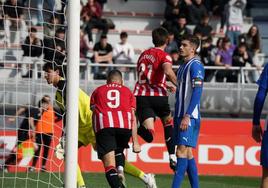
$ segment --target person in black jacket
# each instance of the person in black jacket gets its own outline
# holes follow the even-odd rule
[[[187,23],[190,24],[194,25],[198,24],[204,15],[207,14],[207,10],[202,1],[203,0],[185,0],[185,1],[187,5]]]
[[[165,23],[162,25],[169,30],[169,29],[172,25],[173,22],[176,21],[177,18],[179,18],[179,15],[184,14],[185,14],[186,6],[185,2],[182,0],[168,0],[166,6],[164,14],[165,19]]]
[[[194,30],[194,34],[199,33],[203,36],[201,36],[203,41],[204,40],[205,40],[209,38],[210,37],[212,37],[212,33],[213,29],[211,25],[209,25],[209,19],[210,19],[209,15],[205,14],[205,16],[204,14],[199,24],[197,25],[196,26]]]
[[[46,37],[44,40],[44,61],[47,62],[56,62],[58,65],[62,65],[66,59],[66,54],[65,29],[63,28],[58,28],[56,31],[55,36],[53,37]]]
[[[232,66],[241,67],[245,67],[247,63],[248,64],[252,66],[253,66],[253,62],[252,58],[250,54],[247,50],[246,44],[245,43],[241,43],[235,50],[233,54],[232,61]],[[234,71],[233,75],[237,78],[235,79],[238,80],[239,71]]]
[[[23,15],[24,10],[23,5],[17,0],[6,0],[2,7],[3,7],[4,18],[4,23],[5,27],[4,28],[7,40],[7,45],[10,46],[11,44],[11,34],[10,30],[20,31],[19,42],[21,42],[25,39],[27,31],[27,26],[25,21],[24,14]]]
[[[27,36],[24,42],[21,46],[23,51],[23,63],[21,67],[22,75],[22,77],[32,77],[32,68],[35,66],[37,66],[37,63],[41,61],[40,58],[41,54],[42,56],[43,41],[37,37],[37,29],[34,27],[33,27],[29,29],[29,36]]]
[[[182,13],[173,24],[173,26],[172,31],[173,29],[175,39],[177,43],[177,46],[180,46],[181,39],[183,36],[191,34],[191,30],[186,27],[187,23],[185,14],[184,16]]]

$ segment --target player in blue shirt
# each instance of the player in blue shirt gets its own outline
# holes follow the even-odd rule
[[[198,188],[199,184],[197,168],[195,160],[193,156],[192,149],[196,147],[198,137],[200,128],[200,100],[202,93],[203,84],[204,76],[204,68],[198,57],[196,57],[197,50],[199,46],[199,39],[193,35],[189,35],[182,38],[180,49],[180,54],[184,59],[184,64],[180,66],[177,73],[177,77],[178,85],[176,93],[176,99],[174,119],[174,130],[175,136],[174,140],[177,146],[177,165],[173,181],[172,188],[179,188],[184,178],[185,171],[186,173],[187,171],[190,182],[192,188]]]
[[[267,188],[268,186],[268,139],[267,122],[267,120],[265,124],[264,133],[260,125],[260,120],[261,114],[265,100],[267,94],[268,88],[268,65],[267,63],[257,83],[259,86],[258,91],[255,98],[254,107],[253,118],[252,135],[253,139],[257,142],[262,142],[261,147],[261,156],[262,174],[262,179],[261,188]]]

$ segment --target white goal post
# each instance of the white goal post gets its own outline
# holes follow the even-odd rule
[[[74,188],[77,186],[77,172],[78,156],[78,105],[79,83],[80,47],[80,1],[76,0],[31,0],[27,1],[17,0],[1,0],[0,9],[0,168],[0,188],[9,187],[22,187],[29,188],[33,187]],[[55,95],[56,88],[46,83],[42,69],[45,62],[55,62],[56,56],[59,55],[67,56],[67,62],[61,61],[58,65],[62,64],[67,64],[67,74],[63,76],[67,81],[66,118],[66,143],[64,160],[59,160],[55,155],[56,146],[60,141],[62,129],[61,121],[53,122],[53,131],[50,142],[47,146],[48,150],[46,158],[42,153],[45,149],[44,142],[40,143],[35,143],[37,134],[41,134],[35,128],[30,127],[26,138],[20,140],[18,132],[24,129],[21,125],[25,122],[38,122],[42,114],[42,107],[39,107],[41,99],[45,96],[49,96],[51,100],[51,107],[57,109]],[[65,45],[66,49],[61,51],[57,48],[57,43]],[[38,116],[32,116],[32,109],[36,109],[40,110]],[[36,160],[33,165],[35,154],[39,147],[40,150]],[[63,118],[61,114],[55,111],[55,117],[60,117],[56,120]],[[46,51],[50,51],[52,55],[45,55]],[[16,12],[15,18],[12,18],[12,13]],[[12,163],[5,163],[10,159]],[[65,12],[62,11],[65,5]],[[50,42],[51,47],[46,42]],[[38,55],[33,55],[38,51]],[[65,37],[61,38],[62,33]],[[46,30],[47,26],[50,30]],[[57,32],[60,33],[58,37]]]
[[[67,112],[66,116],[67,120],[66,150],[65,173],[65,184],[66,188],[72,188],[76,187],[77,177],[77,170],[78,152],[78,106],[79,84],[79,75],[80,41],[80,2],[76,0],[69,0],[68,4],[67,19],[68,26],[67,41],[67,102],[66,100],[67,108]]]

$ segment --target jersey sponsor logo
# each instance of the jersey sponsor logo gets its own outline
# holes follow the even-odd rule
[[[188,138],[186,137],[182,137],[182,139],[186,141],[187,142],[188,142]]]

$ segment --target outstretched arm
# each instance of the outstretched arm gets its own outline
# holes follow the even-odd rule
[[[15,116],[11,117],[8,118],[9,123],[10,122],[14,122],[16,118],[17,117],[21,115],[26,111],[26,107],[23,106],[19,108],[16,112]]]

